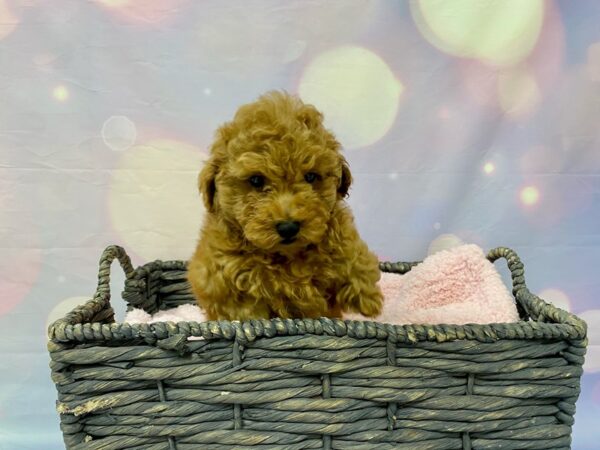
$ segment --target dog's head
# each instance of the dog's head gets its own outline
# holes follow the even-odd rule
[[[352,180],[348,166],[340,151],[340,145],[331,132],[324,128],[321,114],[313,106],[305,104],[298,98],[279,92],[271,92],[262,96],[256,102],[241,106],[233,120],[220,128],[211,149],[211,155],[200,174],[200,187],[207,212],[219,216],[223,224],[239,232],[248,243],[264,251],[288,253],[320,242],[325,234],[336,204],[346,196]]]

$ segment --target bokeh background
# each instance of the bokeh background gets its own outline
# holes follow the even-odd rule
[[[326,122],[343,144],[355,178],[350,199],[362,235],[383,260],[417,260],[437,249],[460,242],[473,242],[487,249],[500,245],[513,247],[524,259],[529,286],[545,298],[589,321],[591,340],[574,431],[574,449],[598,449],[600,440],[600,121],[600,2],[595,0],[563,1],[519,0],[390,1],[346,0],[267,1],[257,0],[0,0],[0,449],[62,449],[45,346],[47,324],[93,294],[98,258],[106,244],[123,244],[137,266],[153,259],[188,259],[193,249],[203,212],[196,189],[196,178],[216,127],[231,117],[238,106],[275,87],[299,94],[325,112]],[[115,292],[122,281],[115,266]],[[116,294],[112,300],[122,314],[121,300]]]

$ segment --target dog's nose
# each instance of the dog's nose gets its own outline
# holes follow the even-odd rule
[[[276,224],[276,229],[279,235],[285,239],[289,239],[295,236],[299,232],[300,228],[300,223],[296,221],[283,221],[285,222],[280,222]]]

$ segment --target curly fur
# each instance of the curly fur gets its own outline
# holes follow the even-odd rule
[[[270,92],[239,108],[233,120],[218,129],[209,159],[200,173],[199,185],[207,212],[196,250],[188,265],[188,278],[199,305],[204,308],[209,319],[241,320],[279,317],[294,318],[340,317],[343,311],[353,311],[372,317],[380,313],[382,306],[382,295],[377,283],[380,276],[377,259],[358,235],[351,212],[344,200],[352,180],[348,166],[332,133],[324,128],[321,113],[296,97],[280,92]],[[277,223],[290,220],[300,222],[300,230],[293,243],[283,243],[275,227]],[[264,187],[253,187],[248,179],[257,175],[264,177]],[[311,184],[304,179],[307,172],[318,173],[318,179]]]

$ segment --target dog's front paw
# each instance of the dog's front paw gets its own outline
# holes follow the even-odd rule
[[[357,302],[358,303],[356,308],[359,313],[366,317],[376,317],[380,315],[382,311],[383,305],[383,297],[380,291],[378,290],[372,293],[363,293],[358,297]]]
[[[337,296],[338,301],[342,306],[342,310],[358,313],[366,317],[376,317],[381,314],[383,306],[383,296],[378,286],[360,289],[358,286],[350,284],[341,289]]]

